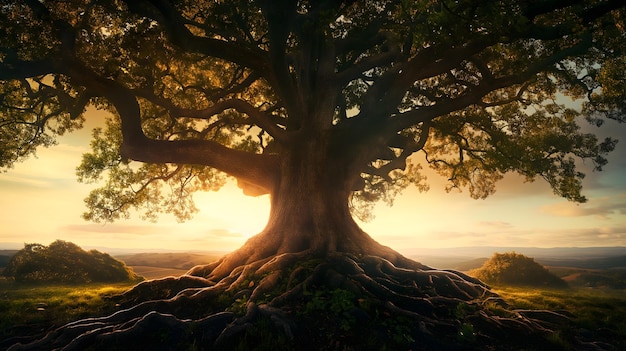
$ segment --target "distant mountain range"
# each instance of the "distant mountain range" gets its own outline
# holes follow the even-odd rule
[[[403,254],[424,264],[434,267],[444,269],[467,270],[480,267],[483,263],[495,253],[501,253],[513,251],[535,259],[539,263],[545,266],[571,267],[587,269],[626,269],[626,247],[594,247],[580,248],[576,247],[566,248],[562,247],[558,248],[507,247],[460,247],[458,248],[414,249],[403,250]]]
[[[468,258],[485,257],[490,257],[495,253],[509,252],[514,251],[530,257],[539,258],[592,258],[621,256],[626,255],[626,247],[559,247],[549,248],[527,247],[457,247],[455,248],[416,248],[401,250],[403,254],[413,257],[425,256],[446,257],[464,257]]]

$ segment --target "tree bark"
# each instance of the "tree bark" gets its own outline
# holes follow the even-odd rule
[[[338,147],[332,136],[320,134],[300,138],[286,150],[281,150],[280,173],[279,179],[275,187],[271,192],[271,208],[268,223],[262,232],[251,238],[239,249],[224,257],[215,267],[211,267],[210,274],[212,280],[218,280],[229,274],[232,269],[249,263],[283,254],[305,253],[309,256],[323,257],[336,253],[347,253],[358,256],[372,255],[384,258],[401,267],[414,268],[424,268],[424,266],[406,258],[389,248],[380,244],[363,231],[354,220],[349,208],[349,200],[355,180],[359,178],[359,173],[354,171],[355,167],[346,160],[345,153],[345,146]]]

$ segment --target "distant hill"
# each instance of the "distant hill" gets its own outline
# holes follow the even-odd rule
[[[626,269],[619,270],[609,270],[589,271],[583,270],[571,272],[561,278],[573,287],[597,288],[626,289]]]
[[[461,271],[468,271],[472,269],[478,268],[484,265],[484,263],[488,261],[489,259],[485,257],[480,257],[482,258],[477,258],[472,260],[459,262],[454,265],[450,269]]]
[[[419,248],[402,250],[403,254],[433,268],[467,271],[481,267],[495,252],[507,252],[514,251],[534,258],[536,262],[549,267],[565,267],[581,269],[611,269],[626,268],[626,247],[551,248],[513,247],[459,247],[455,248]],[[130,266],[139,267],[143,270],[152,270],[151,266],[156,268],[152,271],[159,272],[157,268],[172,269],[171,273],[185,271],[194,266],[212,262],[223,256],[224,252],[164,252],[160,250],[138,251],[141,249],[130,249],[108,248],[103,252],[108,252],[113,256],[123,261]],[[0,269],[7,265],[8,259],[17,252],[10,243],[0,243],[0,248],[9,248],[13,250],[0,250]]]
[[[7,265],[11,257],[11,256],[0,255],[0,268],[5,268]]]
[[[496,252],[516,252],[533,258],[544,266],[560,266],[593,269],[603,269],[626,268],[626,247],[601,247],[579,248],[544,248],[510,247],[459,247],[457,248],[441,248],[409,249],[402,251],[407,256],[424,264],[437,268],[446,269],[467,270],[480,267],[487,257],[491,257]]]
[[[505,253],[496,253],[486,262],[479,268],[468,272],[468,274],[477,278],[489,284],[519,286],[527,286],[547,288],[559,288],[566,287],[567,283],[538,263],[533,258],[514,252],[507,252]]]
[[[574,267],[588,269],[610,269],[621,268],[626,269],[626,255],[620,255],[622,256],[602,257],[580,258],[576,257],[572,258],[547,258],[535,259],[544,265],[549,266]]]
[[[466,257],[455,257],[433,256],[423,256],[419,257],[410,257],[425,265],[429,266],[433,268],[442,269],[450,269],[460,271],[465,271],[477,268],[483,265],[488,259],[487,257],[472,258]]]
[[[114,256],[118,259],[124,262],[134,270],[138,274],[148,279],[157,279],[169,276],[180,276],[184,274],[191,268],[197,265],[201,265],[208,264],[215,261],[224,255],[220,253],[196,253],[174,252],[167,253],[159,252],[145,252],[143,253],[121,254]]]
[[[430,248],[410,248],[401,250],[403,254],[414,257],[425,256],[468,257],[490,257],[495,252],[508,252],[515,251],[531,257],[550,257],[554,258],[563,257],[575,257],[584,258],[622,256],[626,253],[626,247],[560,247],[548,248],[526,247],[492,247],[488,246],[480,247],[475,247]]]
[[[0,256],[8,256],[10,257],[17,253],[20,250],[12,250],[0,249]]]
[[[19,251],[17,250],[0,250],[0,270],[4,268],[8,265],[9,259]]]
[[[31,244],[25,244],[23,248],[11,256],[6,266],[2,271],[2,275],[17,282],[40,283],[82,283],[103,282],[107,283],[129,281],[138,281],[142,279],[122,262],[105,253],[94,250],[86,251],[74,243],[61,240],[57,240],[47,246],[35,243]]]
[[[215,261],[222,256],[218,254],[204,254],[196,253],[174,252],[172,253],[141,253],[117,255],[115,257],[124,262],[129,266],[141,266],[165,268],[171,269],[186,270],[198,265],[208,264]]]

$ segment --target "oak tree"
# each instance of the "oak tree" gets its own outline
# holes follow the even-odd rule
[[[624,121],[626,25],[622,0],[453,1],[445,0],[333,1],[242,1],[131,0],[2,1],[0,8],[0,138],[0,165],[6,168],[32,154],[38,147],[54,144],[54,137],[81,127],[89,105],[112,113],[105,126],[94,131],[91,153],[85,155],[78,171],[81,181],[107,179],[105,186],[89,194],[87,219],[112,221],[136,208],[145,208],[147,216],[170,211],[185,220],[196,210],[190,197],[194,191],[220,188],[226,177],[234,177],[247,195],[271,195],[271,212],[266,228],[242,247],[214,264],[189,272],[232,287],[272,263],[282,268],[305,257],[338,257],[369,267],[363,260],[378,258],[377,270],[384,278],[405,274],[397,269],[426,269],[370,238],[354,221],[352,215],[367,213],[369,202],[388,200],[411,183],[426,189],[421,167],[430,167],[449,181],[449,188],[467,188],[472,197],[483,198],[495,192],[496,182],[509,172],[546,180],[558,196],[582,202],[580,160],[586,160],[600,171],[616,142],[581,131],[581,119],[599,125],[607,118]],[[486,289],[462,275],[438,275],[472,287],[468,297],[482,294]],[[373,292],[382,283],[363,278],[357,285]],[[264,289],[256,288],[249,299],[257,303]],[[275,286],[279,275],[264,283]]]

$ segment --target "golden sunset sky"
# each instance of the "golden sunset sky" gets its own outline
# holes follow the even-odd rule
[[[379,203],[375,210],[375,219],[361,226],[376,240],[401,252],[416,248],[442,248],[472,246],[551,247],[626,246],[626,126],[608,122],[604,127],[594,130],[603,136],[608,135],[621,139],[616,151],[609,156],[609,164],[603,172],[591,172],[591,166],[587,165],[584,194],[590,199],[586,204],[574,204],[556,196],[542,179],[528,184],[515,175],[508,176],[500,183],[496,194],[485,200],[472,200],[467,191],[445,193],[445,179],[429,173],[430,192],[420,193],[414,188],[406,189],[391,208]],[[109,224],[89,223],[80,218],[85,209],[83,200],[95,185],[77,183],[75,173],[82,154],[88,151],[91,128],[102,123],[102,113],[89,111],[85,128],[58,139],[59,144],[49,149],[40,149],[37,155],[0,175],[0,248],[21,248],[24,243],[40,243],[46,245],[57,239],[71,241],[83,247],[173,250],[205,250],[228,251],[237,248],[249,237],[263,229],[269,210],[269,200],[267,196],[257,198],[247,197],[231,182],[218,192],[195,194],[195,201],[200,211],[191,221],[180,223],[168,216],[161,216],[157,223],[141,221],[138,217]]]

